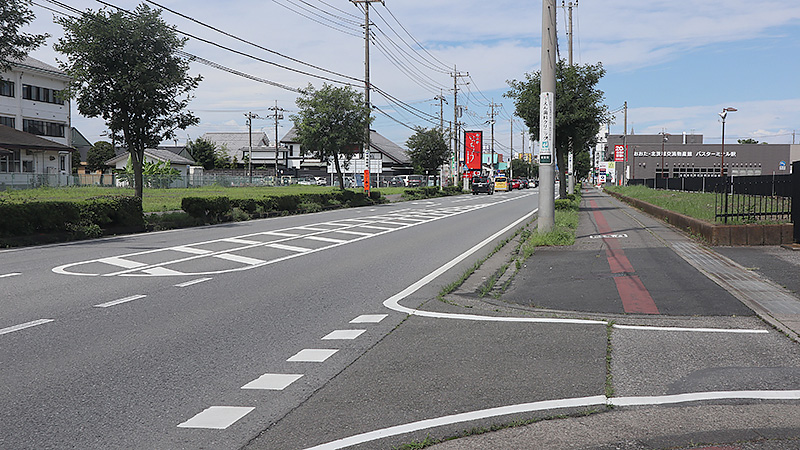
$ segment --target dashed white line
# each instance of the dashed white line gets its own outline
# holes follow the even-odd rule
[[[365,332],[367,330],[360,329],[356,330],[336,330],[323,337],[322,340],[351,340],[355,339]]]
[[[374,314],[372,315],[361,315],[350,321],[350,323],[378,323],[388,316],[387,314]]]
[[[225,429],[255,409],[254,407],[212,406],[177,426],[182,428]]]
[[[176,287],[187,287],[196,284],[211,280],[213,279],[211,278],[200,278],[198,279],[192,280],[174,285]]]
[[[302,377],[302,374],[264,374],[257,379],[252,381],[241,388],[242,389],[269,390],[282,390],[284,389]]]
[[[286,244],[271,243],[266,246],[271,247],[277,249],[283,250],[300,253],[306,253],[312,250],[312,249],[296,246],[284,245]]]
[[[17,325],[1,329],[0,330],[0,335],[2,335],[18,331],[29,328],[55,321],[52,319],[40,319],[38,320],[32,321]]]
[[[146,295],[134,295],[131,296],[112,301],[96,305],[94,307],[102,308],[106,308],[133,301],[146,297]]]
[[[223,253],[212,256],[216,258],[225,260],[244,264],[253,266],[263,264],[266,262],[263,260],[227,253]]]
[[[10,273],[6,274],[0,275],[0,278],[4,278],[16,276],[21,275],[21,273]]]
[[[326,360],[338,351],[337,349],[304,349],[288,359],[287,358],[287,362],[323,362]]]

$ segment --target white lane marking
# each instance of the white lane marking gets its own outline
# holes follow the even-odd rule
[[[315,232],[319,232],[330,231],[329,229],[319,228],[312,227],[308,226],[301,226],[295,228],[298,229]]]
[[[108,264],[127,269],[131,269],[146,266],[146,264],[134,261],[127,260],[120,257],[101,258],[99,261],[100,262]]]
[[[38,320],[32,321],[17,325],[0,329],[0,335],[2,335],[22,330],[28,328],[48,323],[54,321],[54,319],[40,319]]]
[[[264,243],[260,241],[259,241],[240,239],[242,238],[224,238],[220,240],[223,242],[227,242],[236,244],[249,245],[258,245]]]
[[[595,406],[604,405],[606,401],[606,396],[596,396],[572,399],[543,401],[488,409],[424,420],[373,431],[345,438],[308,448],[305,450],[334,450],[369,442],[384,438],[432,428],[447,425],[505,415],[561,408]]]
[[[170,249],[180,252],[197,255],[205,255],[214,252],[210,250],[201,249],[188,246],[179,246],[177,247],[173,247]]]
[[[96,305],[93,307],[106,308],[133,301],[146,297],[146,295],[135,295],[131,296],[112,301]]]
[[[523,413],[570,407],[584,407],[605,405],[618,407],[627,406],[639,406],[658,405],[713,400],[741,399],[770,400],[800,400],[800,390],[788,390],[784,391],[748,391],[704,392],[654,397],[627,397],[611,398],[600,396],[534,402],[487,409],[419,421],[364,433],[308,448],[304,450],[336,450],[389,437],[441,426],[513,414]]]
[[[321,338],[323,340],[351,340],[355,339],[367,330],[360,329],[358,330],[336,330]]]
[[[221,259],[253,266],[265,263],[265,261],[263,260],[227,253],[223,253],[221,254],[213,255],[213,257]]]
[[[383,314],[374,314],[372,315],[361,315],[350,321],[350,323],[378,323],[389,315]]]
[[[335,230],[336,233],[340,233],[345,234],[360,236],[373,236],[374,234],[372,233],[360,232],[348,230]]]
[[[213,279],[211,278],[201,278],[197,279],[181,283],[174,285],[176,287],[187,287],[196,284],[211,280]]]
[[[277,249],[283,250],[300,253],[306,253],[312,250],[312,249],[296,246],[287,245],[283,244],[273,243],[266,246],[271,247]]]
[[[257,379],[252,381],[241,387],[241,389],[273,390],[282,390],[284,389],[302,377],[302,374],[264,374]]]
[[[289,233],[280,232],[276,231],[268,231],[264,232],[261,232],[257,234],[269,235],[273,236],[280,237],[292,238],[301,236],[301,235]]]
[[[0,275],[0,278],[4,278],[16,276],[21,275],[21,273],[10,273],[6,274]]]
[[[144,269],[143,272],[151,275],[158,276],[170,276],[185,275],[184,273],[170,269],[162,267],[153,267],[148,269]]]
[[[337,349],[304,349],[288,359],[287,358],[287,362],[323,362],[326,360],[338,351]]]
[[[660,405],[712,400],[739,399],[764,400],[796,400],[800,399],[800,390],[754,390],[750,391],[715,391],[668,395],[662,396],[621,397],[608,399],[608,404],[614,406],[627,406]]]
[[[255,409],[254,407],[212,406],[177,426],[181,428],[225,429]]]
[[[647,331],[668,331],[691,332],[720,333],[731,333],[754,334],[768,334],[769,330],[751,329],[733,329],[711,328],[695,328],[673,327],[647,326],[619,325],[614,323],[613,327],[620,329],[640,330]]]
[[[386,231],[390,230],[394,230],[397,228],[388,227],[384,227],[372,225],[358,225],[358,228],[374,229],[379,230],[384,230]]]
[[[304,238],[306,239],[313,240],[322,242],[333,243],[337,243],[335,244],[347,242],[346,240],[330,238],[318,236],[308,236]]]

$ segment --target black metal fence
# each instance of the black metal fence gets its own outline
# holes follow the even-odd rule
[[[800,162],[794,162],[791,175],[769,175],[729,177],[725,180],[721,177],[693,177],[634,179],[629,180],[628,185],[644,185],[651,188],[681,191],[715,193],[716,219],[725,223],[731,220],[747,223],[762,221],[780,221],[791,220],[794,225],[794,242],[800,242],[800,207],[793,208],[793,203],[800,206]]]

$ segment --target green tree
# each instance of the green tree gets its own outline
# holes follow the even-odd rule
[[[739,139],[736,141],[740,144],[759,144],[759,141],[751,138],[746,138],[748,139]]]
[[[427,129],[421,127],[417,127],[414,134],[406,141],[406,145],[409,149],[407,153],[412,162],[416,173],[423,174],[427,174],[432,173],[437,174],[439,169],[445,162],[449,161],[451,153],[442,130],[437,128]]]
[[[556,91],[555,120],[556,156],[559,169],[558,177],[560,184],[559,190],[562,197],[566,196],[567,185],[563,168],[567,167],[566,163],[570,139],[578,162],[585,159],[582,153],[588,154],[589,147],[595,143],[600,124],[608,122],[609,116],[607,106],[603,104],[604,93],[595,87],[605,73],[602,64],[590,65],[576,65],[570,66],[561,59],[556,66]],[[533,136],[539,136],[539,124],[541,72],[526,73],[523,81],[512,80],[508,82],[511,89],[503,95],[514,100],[516,108],[516,114],[524,120]],[[585,176],[586,173],[578,172],[578,176]],[[587,170],[579,165],[581,171]]]
[[[519,158],[511,159],[511,166],[514,177],[518,177],[531,178],[531,164]]]
[[[361,95],[348,86],[338,87],[325,84],[319,91],[309,86],[296,101],[299,111],[297,115],[291,116],[296,130],[298,140],[304,153],[310,154],[323,161],[333,160],[340,189],[344,189],[344,182],[339,157],[348,160],[361,151],[361,145],[364,141],[365,128],[373,121]]]
[[[29,52],[42,45],[49,35],[45,34],[37,35],[20,32],[20,28],[32,22],[35,16],[27,6],[31,4],[31,0],[3,0],[0,4],[0,72],[7,72],[11,67],[11,62],[23,60]]]
[[[175,28],[166,24],[160,17],[160,10],[154,10],[143,4],[138,6],[132,15],[125,12],[88,11],[80,17],[63,17],[55,19],[64,29],[64,35],[53,48],[67,56],[68,62],[61,64],[62,69],[73,79],[66,92],[68,96],[77,98],[78,112],[87,117],[103,117],[115,140],[128,148],[132,158],[136,196],[142,197],[142,172],[145,148],[156,148],[161,141],[173,139],[175,131],[199,123],[199,119],[186,109],[191,98],[190,92],[199,84],[201,77],[188,76],[189,63],[180,53],[187,39],[179,37]]]
[[[72,152],[71,161],[72,168],[72,172],[73,174],[77,174],[79,166],[80,168],[82,162],[80,153],[81,152],[76,149],[76,150]]]
[[[206,170],[214,169],[217,165],[217,145],[201,137],[193,141],[187,141],[187,148],[192,158]]]
[[[89,150],[87,154],[87,168],[91,171],[102,170],[106,168],[107,166],[105,162],[115,157],[116,155],[112,144],[106,141],[97,141]]]

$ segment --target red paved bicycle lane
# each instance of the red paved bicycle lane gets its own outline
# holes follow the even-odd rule
[[[659,314],[659,310],[649,292],[642,282],[638,275],[635,275],[635,270],[622,249],[619,240],[611,236],[602,238],[606,248],[606,253],[611,272],[617,274],[614,279],[625,313],[652,314]],[[611,235],[612,230],[595,200],[591,200],[590,204],[595,222],[599,233],[605,236]]]

